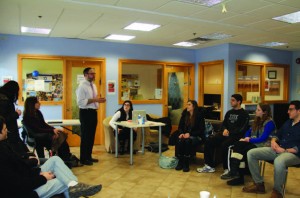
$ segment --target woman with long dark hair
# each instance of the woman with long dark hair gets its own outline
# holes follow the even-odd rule
[[[179,132],[178,141],[175,147],[175,155],[179,160],[178,164],[175,169],[178,170],[182,170],[185,172],[189,172],[189,161],[192,154],[193,149],[198,145],[199,145],[205,141],[205,136],[204,132],[205,128],[205,120],[202,112],[199,110],[197,102],[194,100],[189,100],[187,103],[187,107],[182,113],[178,128]]]
[[[1,116],[5,119],[8,131],[9,131],[8,136],[8,142],[9,140],[11,146],[15,151],[15,152],[20,153],[21,156],[29,151],[23,143],[20,137],[18,127],[17,120],[21,114],[21,110],[15,108],[16,103],[18,99],[19,91],[19,86],[17,82],[15,81],[9,81],[0,88],[0,116]]]
[[[274,122],[272,119],[272,114],[270,106],[268,104],[258,103],[255,114],[256,115],[251,128],[246,132],[245,137],[241,139],[237,142],[233,144],[231,157],[230,160],[230,171],[226,174],[221,176],[221,179],[233,179],[227,182],[228,185],[239,185],[244,184],[244,173],[246,166],[247,152],[252,149],[257,147],[270,146],[270,136],[276,132],[276,127]]]
[[[70,160],[71,156],[71,155],[68,143],[66,141],[67,135],[62,132],[62,130],[55,128],[51,126],[46,123],[42,114],[40,110],[40,102],[39,102],[37,97],[28,97],[25,101],[23,119],[23,124],[27,127],[31,129],[35,134],[43,134],[44,139],[43,137],[39,140],[42,141],[40,145],[48,145],[53,149],[51,150],[57,151],[58,156],[62,158],[65,162]],[[37,148],[37,153],[40,158],[44,158],[44,154],[43,149]]]
[[[112,128],[116,131],[118,131],[118,138],[120,145],[120,153],[121,155],[124,154],[125,150],[125,145],[126,141],[128,141],[130,137],[130,128],[118,126],[112,123],[114,122],[123,121],[132,120],[132,116],[133,106],[131,101],[129,100],[125,100],[121,108],[116,111],[109,123]],[[136,139],[136,135],[137,137],[136,130],[138,129],[133,129],[133,134],[134,142]],[[129,141],[127,150],[129,151]]]

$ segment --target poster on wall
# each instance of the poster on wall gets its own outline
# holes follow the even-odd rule
[[[114,80],[109,80],[108,79],[107,84],[108,95],[115,95],[116,93],[116,87],[115,89],[116,81]]]
[[[12,76],[2,76],[2,85],[3,85],[8,82],[14,79],[13,78]]]

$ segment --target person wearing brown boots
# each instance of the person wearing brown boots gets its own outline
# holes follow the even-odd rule
[[[199,110],[197,102],[194,100],[189,100],[187,103],[187,107],[182,113],[178,129],[179,134],[177,143],[175,146],[175,155],[179,160],[178,164],[175,169],[178,170],[183,170],[183,172],[189,172],[190,168],[189,167],[189,162],[193,149],[194,148],[205,140],[205,136],[204,132],[205,128],[205,122],[203,113]]]
[[[274,184],[273,191],[270,198],[283,198],[283,185],[286,180],[286,168],[293,165],[300,164],[300,151],[299,153],[300,145],[300,101],[296,100],[290,102],[288,113],[290,119],[286,121],[276,134],[273,137],[271,141],[271,147],[264,147],[251,149],[247,154],[248,164],[252,177],[254,181],[254,184],[243,188],[243,192],[250,193],[265,193],[264,179],[260,174],[260,170],[259,161],[262,160],[270,161],[274,161]]]

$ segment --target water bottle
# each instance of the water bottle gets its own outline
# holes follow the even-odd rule
[[[145,124],[145,116],[143,116],[142,119],[142,124]]]
[[[140,113],[138,116],[138,124],[142,124],[142,119]]]

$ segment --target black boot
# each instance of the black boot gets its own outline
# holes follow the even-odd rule
[[[235,158],[231,158],[230,161],[230,171],[226,174],[221,176],[221,179],[227,180],[225,179],[231,179],[238,178],[239,176],[239,170],[240,160]]]
[[[176,165],[175,170],[182,170],[183,168],[183,157],[181,156],[177,156],[177,157],[179,160],[177,166]]]
[[[122,142],[120,139],[119,143],[120,141],[120,146],[119,153],[120,155],[124,155],[125,151],[125,141],[122,140]]]
[[[240,185],[244,185],[244,175],[240,175],[238,178],[235,178],[231,180],[227,181],[227,185],[234,186]]]
[[[189,165],[189,161],[190,157],[188,156],[189,157],[185,156],[184,155],[183,166],[183,172],[189,172],[190,170]]]

